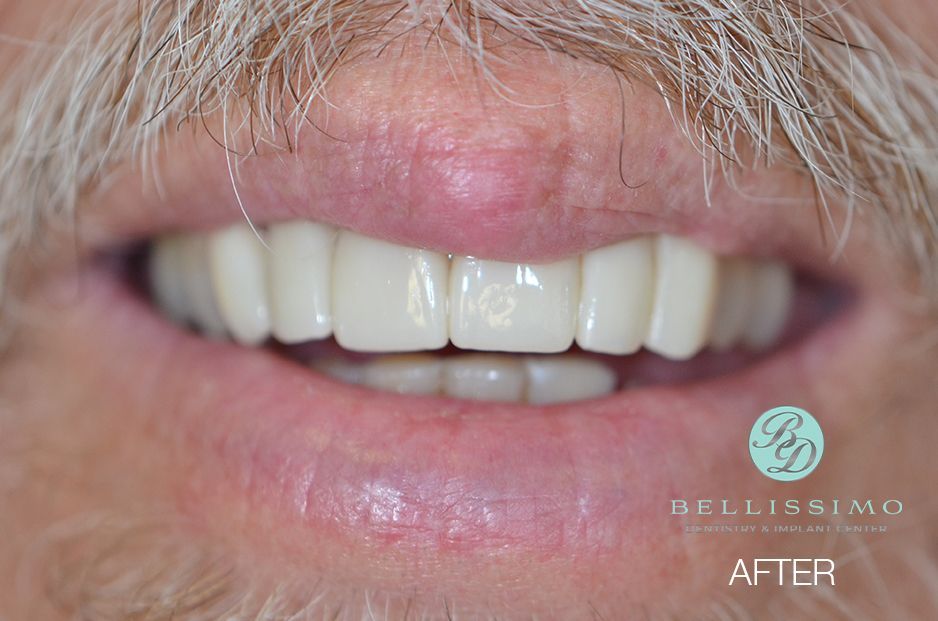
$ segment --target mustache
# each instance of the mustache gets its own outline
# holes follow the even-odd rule
[[[740,3],[733,0],[587,0],[552,2],[537,0],[387,1],[371,0],[144,0],[111,4],[90,13],[59,42],[32,47],[0,93],[2,109],[10,111],[0,123],[0,232],[0,280],[14,251],[30,246],[49,224],[74,212],[83,193],[102,181],[115,164],[136,157],[146,166],[172,129],[216,113],[230,118],[225,125],[231,133],[250,126],[252,145],[264,140],[290,148],[290,136],[307,120],[304,113],[321,94],[330,77],[357,54],[377,53],[404,34],[459,48],[472,57],[494,88],[506,88],[496,76],[499,45],[513,41],[605,65],[624,81],[644,82],[660,92],[676,123],[704,157],[706,174],[720,173],[731,181],[748,167],[777,164],[801,169],[815,184],[822,227],[833,233],[835,255],[843,245],[857,211],[881,222],[903,256],[915,263],[924,291],[938,293],[938,82],[934,64],[877,8],[861,14],[825,0],[798,2],[787,0]],[[834,203],[846,206],[842,216],[835,215]],[[217,141],[233,145],[233,136],[224,135]]]

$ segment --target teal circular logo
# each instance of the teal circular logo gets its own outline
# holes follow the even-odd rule
[[[749,450],[753,463],[766,476],[779,481],[792,481],[804,478],[816,468],[823,454],[824,446],[823,434],[819,424],[813,416],[805,410],[791,406],[780,406],[767,411],[757,419],[751,430],[749,438]]]

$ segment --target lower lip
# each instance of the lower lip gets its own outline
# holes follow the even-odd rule
[[[108,339],[88,339],[88,349],[110,366],[116,382],[133,382],[129,373],[163,358],[173,364],[157,373],[164,404],[149,403],[150,410],[172,404],[153,416],[158,431],[171,437],[191,471],[173,485],[177,507],[211,529],[220,518],[233,530],[312,558],[325,547],[342,551],[342,558],[372,558],[381,551],[403,556],[416,572],[428,562],[440,566],[472,556],[492,557],[617,559],[662,553],[666,534],[679,526],[668,522],[671,497],[706,497],[715,487],[703,472],[717,473],[724,492],[759,485],[744,448],[752,421],[766,409],[798,399],[806,380],[841,350],[847,334],[862,327],[863,309],[850,310],[805,340],[740,372],[696,383],[635,389],[594,401],[546,407],[495,404],[386,394],[338,383],[264,350],[252,350],[206,340],[173,328],[109,274],[100,274],[88,297],[96,307],[86,334],[108,334]]]

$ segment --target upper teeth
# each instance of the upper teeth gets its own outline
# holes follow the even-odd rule
[[[175,321],[190,321],[212,335],[227,331],[239,342],[256,345],[272,335],[283,343],[295,343],[334,335],[338,343],[349,350],[381,352],[439,349],[451,341],[458,347],[475,350],[546,353],[564,351],[575,341],[584,350],[625,355],[643,346],[671,359],[688,359],[710,343],[719,350],[741,343],[753,348],[765,348],[777,340],[786,322],[793,295],[791,270],[783,264],[734,258],[720,259],[687,239],[661,235],[633,239],[550,264],[519,264],[456,256],[402,246],[303,220],[273,225],[262,233],[264,242],[244,223],[208,234],[165,235],[156,242],[151,261],[151,281],[157,301]]]

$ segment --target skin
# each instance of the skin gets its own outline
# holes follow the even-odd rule
[[[409,425],[439,428],[437,444],[416,445],[397,427],[380,428],[388,402],[318,378],[311,380],[276,359],[169,329],[150,307],[123,287],[100,253],[170,229],[203,230],[238,220],[223,155],[202,128],[173,136],[159,156],[169,190],[153,193],[130,162],[117,169],[114,183],[81,202],[78,235],[50,233],[44,253],[24,253],[17,273],[25,282],[17,327],[0,363],[0,531],[9,535],[0,552],[0,617],[66,619],[90,596],[101,618],[122,618],[101,594],[83,594],[81,587],[107,581],[86,572],[96,558],[112,555],[118,568],[165,568],[155,584],[194,583],[182,559],[218,558],[201,575],[224,591],[248,586],[263,594],[284,583],[292,604],[323,591],[319,609],[354,616],[368,593],[387,617],[607,618],[705,610],[729,601],[757,615],[876,617],[900,609],[907,618],[924,618],[934,611],[934,504],[931,484],[938,471],[930,446],[938,434],[934,372],[938,351],[923,337],[934,334],[934,305],[913,302],[917,275],[874,221],[861,214],[841,260],[831,264],[806,179],[788,170],[756,170],[742,179],[741,187],[795,199],[783,215],[770,203],[754,202],[718,181],[713,209],[703,210],[699,157],[671,125],[658,96],[638,86],[626,94],[625,171],[649,183],[637,189],[622,186],[617,167],[620,133],[592,119],[615,118],[622,109],[616,82],[601,68],[520,48],[524,69],[504,68],[501,77],[533,102],[564,102],[525,112],[473,82],[473,67],[403,45],[397,53],[344,66],[328,88],[337,110],[313,109],[312,116],[343,142],[306,129],[294,162],[263,154],[245,163],[242,197],[260,223],[297,216],[323,220],[395,241],[507,260],[555,260],[640,233],[665,232],[688,236],[719,253],[778,257],[855,289],[855,311],[805,346],[713,390],[747,414],[765,409],[742,388],[758,383],[766,404],[799,399],[824,423],[828,453],[821,469],[804,481],[781,488],[755,471],[742,451],[712,455],[726,433],[727,413],[714,406],[699,413],[697,435],[676,426],[669,444],[656,444],[656,428],[641,417],[625,422],[610,407],[547,422],[505,411],[504,437],[609,436],[596,451],[617,458],[621,447],[651,429],[627,475],[586,462],[558,465],[552,473],[520,466],[508,489],[521,495],[589,465],[593,473],[618,477],[627,491],[666,450],[704,468],[676,468],[665,486],[636,487],[649,516],[608,522],[648,534],[568,547],[538,540],[537,524],[505,514],[498,533],[466,527],[447,547],[404,533],[370,531],[366,542],[330,526],[325,504],[298,515],[263,484],[249,494],[236,481],[276,469],[261,457],[234,473],[225,459],[205,456],[227,440],[216,419],[239,429],[251,414],[274,411],[282,389],[326,390],[336,402],[354,400],[365,423],[358,427],[330,414],[331,401],[310,399],[318,419],[279,417],[292,430],[333,431],[357,447],[348,462],[362,463],[386,446],[399,446],[401,455],[471,455],[473,435],[453,432],[454,423],[422,415],[443,403],[399,416]],[[779,535],[725,537],[685,535],[666,510],[669,497],[724,498],[738,498],[901,498],[905,509],[884,534],[831,537]],[[838,587],[827,601],[816,592],[726,587],[735,559],[756,556],[829,557],[839,559]],[[0,4],[5,33],[30,37],[44,2]],[[927,47],[933,11],[925,0],[897,4],[898,17]],[[612,500],[589,507],[587,519],[599,531],[618,509]],[[682,412],[713,395],[699,385],[667,406]],[[650,392],[636,397],[635,409],[659,407],[671,394]],[[421,464],[396,455],[388,466],[398,477]],[[408,210],[372,217],[378,204],[407,204]],[[459,422],[470,429],[489,430],[468,415]],[[735,429],[748,428],[750,419],[731,419]],[[199,369],[198,381],[174,369]],[[562,443],[544,448],[563,458]],[[282,383],[251,382],[276,375]]]

